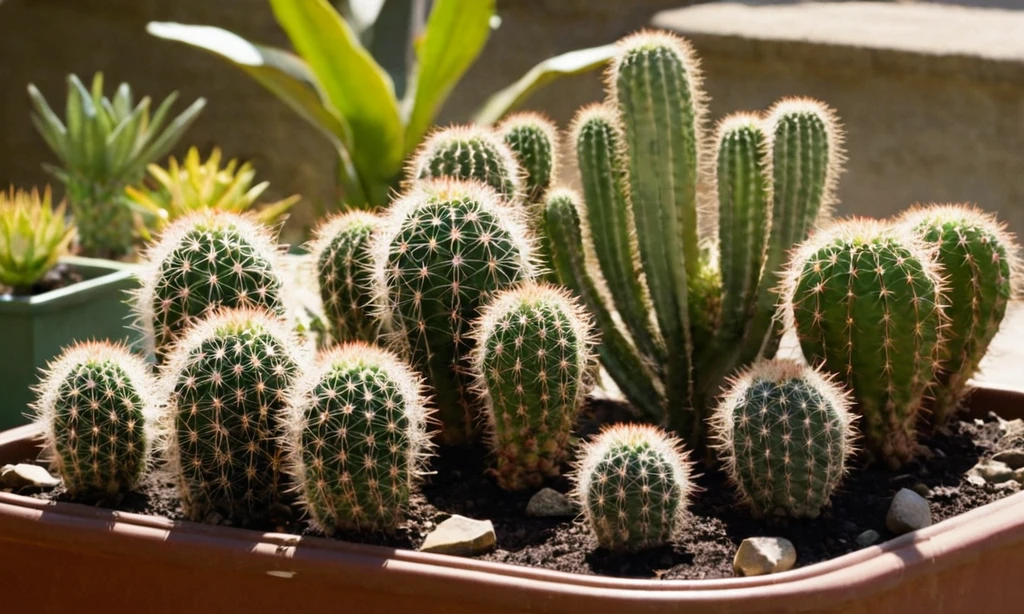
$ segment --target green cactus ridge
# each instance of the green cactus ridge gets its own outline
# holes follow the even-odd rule
[[[484,183],[496,191],[502,198],[511,203],[521,202],[525,193],[523,183],[523,169],[519,166],[514,153],[498,134],[488,128],[472,125],[464,126],[460,125],[439,129],[429,136],[411,162],[410,177],[415,181],[427,179],[475,180]]]
[[[292,313],[278,249],[268,228],[243,215],[205,209],[180,219],[166,229],[157,243],[150,248],[133,302],[138,324],[159,361],[164,359],[168,348],[194,320],[221,308],[264,308],[283,316]]]
[[[695,486],[690,478],[691,467],[681,443],[654,426],[635,424],[617,424],[604,428],[596,438],[585,445],[573,476],[574,488],[573,494],[600,546],[615,551],[635,551],[662,545],[674,539],[682,528],[683,515]]]
[[[372,265],[369,251],[372,233],[380,225],[380,217],[368,212],[355,210],[331,217],[318,227],[310,249],[316,261],[318,285],[323,306],[330,322],[334,339],[339,342],[356,341],[373,341],[376,336],[377,328],[367,309],[372,299],[372,285],[369,273]]]
[[[1020,274],[1019,251],[1015,238],[991,215],[967,205],[951,205],[915,206],[899,217],[898,223],[934,248],[948,285],[945,313],[949,319],[949,326],[944,332],[940,368],[929,406],[932,426],[943,427],[958,408],[967,391],[967,383],[976,373],[1005,315],[1007,306],[1017,291],[1017,278]]]
[[[68,347],[49,365],[37,388],[36,418],[45,436],[44,454],[62,480],[67,491],[75,496],[90,494],[111,495],[134,489],[148,470],[152,445],[152,422],[157,404],[154,382],[144,362],[120,343],[88,341],[76,343]]]
[[[524,175],[525,201],[529,203],[541,202],[550,187],[557,181],[559,143],[557,127],[550,120],[540,114],[529,112],[520,112],[509,116],[496,128],[504,141],[512,151]]]
[[[293,474],[304,506],[316,528],[328,534],[341,530],[372,531],[393,531],[403,518],[432,449],[427,430],[429,416],[421,377],[394,354],[363,342],[350,342],[320,354],[317,368],[296,387],[301,392],[292,403],[292,420],[287,437]]]
[[[491,189],[476,181],[435,180],[420,182],[390,207],[372,244],[374,311],[398,352],[424,374],[433,389],[444,442],[451,445],[466,444],[475,433],[473,419],[479,402],[469,388],[471,377],[460,367],[472,348],[469,327],[483,305],[503,289],[536,278],[535,249],[519,208],[507,204]]]
[[[275,317],[264,310],[244,309],[222,309],[196,322],[176,344],[162,369],[169,400],[165,420],[167,451],[187,516],[201,521],[212,511],[241,522],[264,517],[273,505],[285,501],[286,482],[282,470],[285,455],[279,438],[287,423],[288,391],[307,363],[306,350],[282,318]]]
[[[938,363],[946,318],[942,312],[944,285],[931,250],[920,239],[885,222],[856,218],[832,224],[799,247],[787,271],[783,295],[787,298],[788,316],[793,322],[807,362],[834,374],[852,393],[856,411],[863,419],[860,424],[866,450],[876,458],[896,467],[916,455],[915,423]]]
[[[588,389],[593,342],[590,319],[581,305],[564,290],[556,286],[528,282],[502,293],[486,306],[474,328],[474,349],[471,360],[477,388],[485,400],[485,415],[491,440],[490,445],[496,459],[498,483],[508,491],[539,487],[547,477],[557,477],[567,455],[570,436]]]
[[[712,417],[719,455],[744,501],[757,516],[781,512],[796,517],[817,517],[845,475],[847,459],[852,452],[855,433],[849,407],[848,392],[811,368],[793,361],[776,359],[757,363],[736,377]]]

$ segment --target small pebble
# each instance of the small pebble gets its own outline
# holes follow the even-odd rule
[[[1000,483],[1014,478],[1016,473],[1006,464],[1000,461],[989,459],[983,459],[970,469],[968,473],[980,476],[987,482],[992,483]]]
[[[869,529],[857,536],[856,540],[856,544],[861,547],[867,547],[879,541],[880,535],[877,531]]]
[[[788,540],[784,538],[768,537],[754,537],[743,540],[734,558],[734,570],[737,575],[744,576],[753,576],[777,573],[792,569],[796,561],[797,555],[794,545]]]
[[[974,474],[968,474],[966,477],[966,481],[971,484],[977,486],[984,486],[986,483],[985,479],[978,475]]]
[[[482,554],[492,549],[496,544],[496,538],[493,525],[490,520],[477,520],[458,515],[454,515],[438,525],[432,532],[428,534],[420,548],[420,551],[463,556],[472,556]]]
[[[989,484],[989,489],[996,492],[1005,491],[1016,492],[1020,490],[1021,486],[1020,482],[1013,480],[1009,480],[1009,481],[996,484]]]
[[[892,533],[899,535],[926,527],[932,524],[930,507],[928,501],[912,490],[904,488],[897,492],[890,505],[886,519],[886,526]]]
[[[912,488],[913,491],[925,498],[930,498],[933,494],[931,489],[926,485],[922,483],[916,483]]]
[[[1009,449],[997,453],[991,458],[995,461],[1002,462],[1012,469],[1016,470],[1019,469],[1024,468],[1024,450],[1016,449]]]
[[[23,463],[11,465],[4,465],[0,471],[0,486],[11,489],[15,491],[23,489],[36,489],[53,488],[60,484],[60,480],[51,475],[45,468],[35,465]]]
[[[526,515],[534,517],[570,517],[576,515],[576,510],[572,503],[567,496],[550,488],[544,488],[533,495],[526,508]]]

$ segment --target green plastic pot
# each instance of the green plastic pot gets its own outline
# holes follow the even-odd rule
[[[101,340],[122,341],[136,346],[142,337],[132,329],[130,309],[127,303],[128,291],[137,287],[134,264],[101,259],[69,257],[62,260],[82,277],[82,281],[56,290],[29,297],[0,296],[0,338],[4,342],[0,354],[0,431],[28,423],[26,408],[34,397],[32,388],[38,381],[41,368],[59,355],[63,348],[76,341]]]

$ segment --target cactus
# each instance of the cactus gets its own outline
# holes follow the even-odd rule
[[[941,363],[929,405],[932,426],[942,428],[955,413],[966,393],[968,381],[977,373],[980,363],[999,328],[1009,302],[1018,292],[1017,278],[1020,274],[1019,249],[1013,236],[991,215],[964,205],[931,205],[913,207],[898,218],[897,222],[933,247],[948,284],[948,302],[944,309],[950,323],[944,334]]]
[[[363,531],[392,531],[402,519],[432,448],[427,431],[429,412],[426,407],[421,377],[392,353],[361,342],[351,342],[322,353],[312,374],[299,383],[291,412],[292,420],[287,437],[292,473],[301,493],[301,499],[316,528],[328,534],[340,529]]]
[[[665,544],[675,538],[681,528],[682,518],[695,487],[692,483],[690,462],[679,440],[650,425],[618,424],[603,428],[599,435],[584,447],[572,478],[574,484],[573,497],[583,512],[601,547],[617,551],[636,551]]]
[[[777,359],[757,363],[732,379],[732,384],[714,413],[713,420],[720,456],[732,481],[756,517],[775,512],[798,517],[817,517],[848,470],[845,463],[852,452],[855,434],[853,417],[849,412],[849,392],[834,383],[832,376],[822,374],[809,367],[790,360]]]
[[[429,180],[417,184],[389,208],[372,243],[374,313],[401,353],[425,374],[434,391],[444,442],[451,445],[467,443],[475,433],[472,420],[479,401],[468,388],[469,381],[462,362],[472,348],[468,325],[477,317],[479,307],[501,290],[536,277],[534,249],[519,209],[504,203],[495,191],[476,181]]]
[[[221,309],[194,323],[172,348],[161,375],[169,397],[163,423],[170,469],[174,472],[185,512],[191,519],[202,520],[213,511],[243,523],[264,517],[274,504],[284,501],[283,449],[279,440],[287,417],[287,393],[308,362],[303,348],[284,321],[261,309]]]
[[[380,217],[368,212],[354,210],[330,217],[318,227],[309,249],[316,261],[318,285],[324,309],[328,315],[335,340],[341,342],[360,340],[373,341],[377,331],[375,323],[366,310],[371,301],[371,280],[369,274],[371,264],[369,247],[372,233],[380,225]]]
[[[496,474],[500,487],[513,491],[540,486],[545,478],[559,476],[562,461],[566,458],[570,435],[587,392],[593,342],[590,319],[580,304],[562,289],[551,285],[528,282],[499,294],[485,307],[473,329],[474,347],[471,362],[477,388],[485,400],[485,411],[490,437],[490,447],[496,459]]]
[[[783,295],[807,362],[834,374],[852,392],[856,412],[863,417],[861,425],[866,450],[876,459],[896,467],[916,455],[915,423],[941,354],[941,329],[946,328],[946,318],[942,312],[944,285],[931,248],[913,234],[878,220],[854,218],[835,223],[814,235],[796,250],[785,275]]]
[[[219,308],[266,308],[280,315],[289,313],[284,277],[280,273],[280,254],[267,228],[245,215],[207,210],[202,210],[178,220],[166,229],[158,242],[150,247],[133,303],[138,325],[145,335],[149,351],[155,353],[159,363],[164,359],[168,346],[195,320]]]
[[[37,419],[45,438],[44,453],[72,496],[96,494],[111,495],[129,491],[137,487],[148,468],[152,446],[151,423],[158,403],[155,383],[146,364],[120,343],[89,341],[76,343],[66,348],[48,366],[36,391],[38,395],[34,407]]]
[[[510,203],[521,202],[524,194],[522,172],[513,152],[497,134],[488,128],[472,125],[451,127],[437,130],[425,141],[412,161],[409,174],[415,181],[446,178],[465,181],[476,180],[488,185]]]
[[[525,201],[529,203],[540,203],[550,188],[557,181],[559,144],[557,127],[548,119],[536,113],[520,112],[507,117],[497,128],[504,141],[512,151],[524,174]]]

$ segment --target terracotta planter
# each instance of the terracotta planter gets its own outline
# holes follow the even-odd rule
[[[1024,564],[1024,493],[1019,493],[916,532],[828,561],[772,576],[701,581],[644,581],[573,575],[446,556],[352,544],[333,540],[258,532],[182,522],[0,493],[0,570],[3,612],[158,612],[199,614],[209,612],[271,613],[332,610],[363,613],[413,611],[424,614],[657,612],[720,613],[808,612],[885,614],[1019,611],[1024,598],[1024,584],[1013,579]],[[1024,417],[1024,393],[983,387],[972,398],[972,413],[979,416],[992,409],[1007,418]],[[0,463],[24,460],[36,454],[31,426],[0,433]]]

